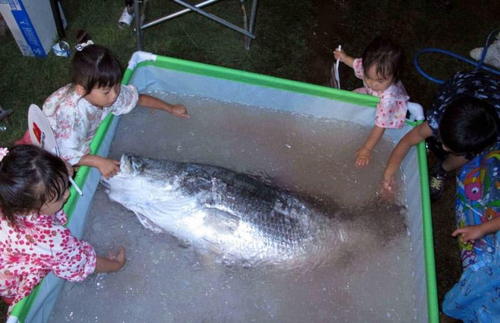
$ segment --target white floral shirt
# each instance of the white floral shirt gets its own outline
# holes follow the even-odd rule
[[[392,84],[385,91],[375,91],[365,85],[365,88],[356,89],[355,92],[372,95],[379,97],[380,101],[377,106],[375,118],[375,125],[382,128],[399,128],[403,127],[408,106],[409,97],[401,81],[399,81]],[[363,79],[364,75],[362,63],[362,59],[359,58],[354,60],[353,66],[356,77]]]
[[[90,152],[90,144],[100,123],[111,113],[115,115],[119,115],[128,113],[136,106],[139,96],[136,86],[130,85],[122,85],[120,93],[115,103],[109,107],[100,108],[93,105],[76,92],[70,83],[58,90],[49,97],[48,97],[43,106],[43,111],[47,118],[56,138],[60,153],[60,157],[73,165],[77,164],[82,157]]]
[[[9,308],[9,313],[13,306],[29,294],[51,270],[57,276],[66,280],[75,282],[83,280],[95,271],[96,263],[96,254],[94,248],[88,243],[78,239],[71,234],[70,230],[63,226],[67,221],[67,217],[63,210],[51,215],[34,214],[22,216],[16,215],[16,226],[8,222],[0,210],[0,296],[13,299],[13,303]]]

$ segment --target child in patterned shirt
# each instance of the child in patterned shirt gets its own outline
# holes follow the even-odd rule
[[[448,80],[442,84],[431,108],[427,110],[427,120],[415,127],[400,140],[391,154],[381,181],[381,193],[384,198],[393,200],[396,190],[395,175],[411,147],[431,138],[435,143],[434,149],[440,149],[437,154],[443,157],[429,171],[430,196],[433,201],[442,195],[445,180],[456,171],[456,198],[454,208],[458,229],[453,232],[452,236],[460,236],[460,245],[463,270],[461,278],[445,296],[442,306],[442,321],[452,318],[465,322],[500,322],[500,179],[499,175],[500,163],[500,79],[476,69],[472,71],[457,72]]]
[[[79,43],[71,63],[71,83],[61,88],[47,98],[42,108],[54,133],[59,149],[61,158],[72,165],[97,167],[105,179],[114,176],[119,170],[119,162],[99,156],[90,154],[90,144],[99,125],[109,114],[120,115],[129,113],[137,104],[146,107],[162,110],[180,118],[189,118],[186,108],[181,104],[172,105],[149,95],[139,94],[137,88],[132,85],[121,85],[123,70],[120,63],[110,50],[91,41],[88,32],[80,31],[78,37]],[[29,133],[26,133],[23,139],[15,144],[30,143]]]
[[[94,272],[112,272],[120,270],[126,262],[125,251],[122,246],[117,256],[109,258],[97,256],[93,247],[89,243],[75,238],[65,226],[68,218],[61,208],[69,196],[68,175],[73,169],[58,157],[34,145],[20,145],[13,147],[9,153],[4,147],[0,149],[0,295],[4,301],[10,305],[9,310],[31,292],[49,272],[53,272],[56,276],[72,282],[81,281]]]
[[[377,96],[380,100],[377,106],[375,117],[375,124],[363,146],[356,153],[356,167],[364,167],[369,164],[371,152],[383,135],[386,128],[394,128],[398,129],[403,127],[406,116],[409,97],[400,79],[403,65],[403,52],[401,48],[390,39],[378,36],[372,41],[365,50],[361,58],[354,59],[341,50],[335,50],[334,54],[336,59],[353,68],[356,76],[363,80],[364,87],[355,90],[355,92]]]

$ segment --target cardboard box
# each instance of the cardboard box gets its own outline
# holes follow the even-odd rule
[[[27,56],[46,57],[58,36],[53,14],[51,7],[50,0],[0,0],[0,12],[4,18],[23,55]]]

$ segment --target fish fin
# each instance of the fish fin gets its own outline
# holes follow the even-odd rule
[[[227,264],[224,263],[224,254],[222,250],[217,246],[209,243],[206,247],[202,249],[198,249],[198,253],[200,257],[200,262],[204,268],[212,270],[222,270]]]
[[[223,251],[214,244],[209,244],[206,249],[206,252],[204,253],[208,253],[214,255],[219,256],[223,255]]]
[[[216,270],[220,268],[220,262],[217,261],[216,253],[212,253],[207,251],[208,252],[200,252],[200,262],[204,268],[212,270]]]
[[[164,230],[155,224],[145,216],[139,213],[134,211],[137,217],[140,222],[145,228],[150,230],[156,233],[160,233],[165,231]]]
[[[215,208],[207,208],[207,215],[205,218],[204,223],[208,226],[212,228],[217,232],[224,234],[231,234],[236,231],[240,224],[240,218],[232,214],[222,210]]]
[[[254,178],[253,179],[265,184],[270,185],[274,185],[275,183],[275,179],[265,172],[263,171],[255,171],[255,172],[247,174],[245,175],[252,178]]]

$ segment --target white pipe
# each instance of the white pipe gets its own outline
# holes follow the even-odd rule
[[[412,102],[408,102],[408,109],[410,112],[410,118],[408,118],[412,121],[418,121],[425,120],[425,114],[424,114],[422,106],[420,104]]]
[[[135,52],[134,52],[131,58],[128,63],[128,69],[134,70],[135,66],[140,63],[144,61],[156,61],[157,55],[148,52],[142,51],[137,51]]]
[[[131,23],[132,22],[134,17],[134,13],[130,14],[127,7],[125,7],[120,18],[118,22],[118,27],[121,29],[126,29],[124,28],[130,27]]]
[[[340,60],[340,55],[339,57],[335,63],[335,70],[334,74],[336,82],[336,88],[341,89],[340,82],[339,70]],[[341,45],[339,45],[337,49],[340,53],[341,49]]]

